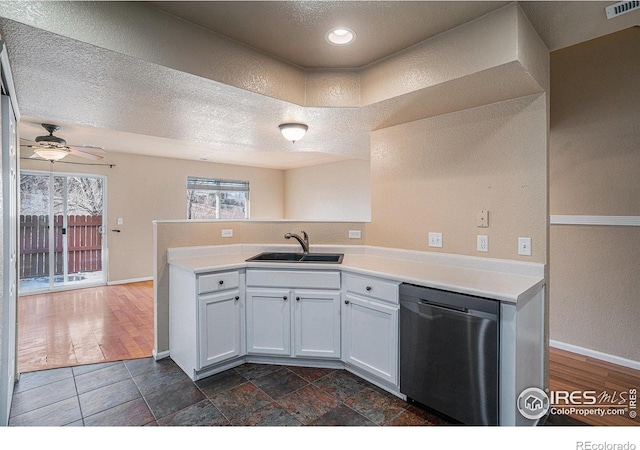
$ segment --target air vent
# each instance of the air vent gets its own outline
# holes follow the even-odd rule
[[[640,0],[633,0],[629,1],[623,1],[610,5],[605,8],[607,19],[610,19],[626,13],[636,9],[640,8]]]

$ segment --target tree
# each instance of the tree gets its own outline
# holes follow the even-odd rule
[[[48,175],[22,174],[20,178],[20,212],[24,215],[48,215],[50,197],[53,193],[53,200],[54,214],[63,214],[64,182],[66,178],[67,202],[67,215],[84,215],[95,216],[102,215],[103,210],[104,188],[102,178],[69,176],[71,177],[54,176],[53,192],[51,192]]]

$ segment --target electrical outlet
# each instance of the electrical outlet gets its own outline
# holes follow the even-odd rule
[[[429,246],[431,247],[435,247],[442,248],[443,246],[443,242],[442,233],[438,232],[429,232],[428,234],[429,242]]]
[[[232,237],[233,237],[233,229],[222,229],[221,233],[221,237],[225,238]]]
[[[349,230],[348,235],[349,238],[352,239],[361,239],[362,235],[362,231],[360,230]]]
[[[519,237],[518,240],[518,254],[521,255],[527,256],[531,256],[531,238],[525,237]]]
[[[480,252],[488,252],[488,236],[484,235],[477,235],[477,251]]]

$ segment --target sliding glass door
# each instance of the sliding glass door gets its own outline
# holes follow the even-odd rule
[[[105,222],[105,177],[94,175],[65,174],[22,171],[20,179],[20,262],[19,268],[20,293],[25,294],[44,291],[104,284],[106,280],[105,263],[106,248],[104,236]]]

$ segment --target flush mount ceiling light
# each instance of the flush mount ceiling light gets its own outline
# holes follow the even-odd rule
[[[302,138],[305,134],[308,129],[307,125],[299,123],[287,123],[279,125],[279,128],[283,136],[288,140],[294,143]]]
[[[339,46],[351,44],[355,40],[356,36],[355,32],[350,29],[342,27],[338,27],[330,30],[326,33],[325,38],[330,44]]]

